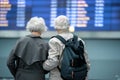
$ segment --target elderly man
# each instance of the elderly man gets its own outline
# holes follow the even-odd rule
[[[15,80],[45,80],[45,71],[43,69],[42,64],[43,66],[43,61],[45,61],[47,57],[48,49],[48,44],[39,36],[45,31],[46,31],[47,28],[43,18],[39,17],[35,17],[31,18],[27,24],[27,25],[26,29],[30,31],[31,33],[31,34],[19,39],[17,42],[17,43],[13,49],[12,50],[9,57],[8,56],[7,64],[10,71],[13,76],[14,76]]]
[[[63,80],[61,77],[60,72],[57,67],[58,66],[60,65],[60,61],[58,57],[61,56],[63,50],[65,46],[61,41],[54,37],[49,40],[49,44],[50,48],[48,54],[49,55],[47,60],[44,62],[43,67],[45,70],[51,70],[50,73],[50,79],[48,80]],[[58,35],[62,36],[65,40],[67,40],[71,38],[73,38],[73,34],[69,32],[69,27],[70,25],[69,20],[66,16],[62,15],[58,16],[55,20],[55,24],[54,28],[55,28],[58,34]],[[85,58],[89,69],[90,65],[87,54],[85,53],[84,52]]]

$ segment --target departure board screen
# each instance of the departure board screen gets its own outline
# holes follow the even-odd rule
[[[49,31],[54,31],[54,27],[53,29],[54,24],[54,20],[57,16],[62,15],[67,15],[65,16],[69,17],[70,23],[70,25],[74,27],[76,31],[120,31],[120,1],[118,0],[0,0],[0,30],[25,30],[26,24],[30,18],[35,16],[42,17],[44,18]]]

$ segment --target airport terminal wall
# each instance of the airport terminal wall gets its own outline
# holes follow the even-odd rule
[[[89,74],[89,79],[92,80],[118,80],[116,79],[120,77],[120,46],[120,42],[119,33],[107,33],[103,34],[104,32],[99,35],[101,33],[92,32],[88,34],[88,32],[78,32],[77,35],[81,37],[82,37],[86,44],[86,49],[88,53],[89,58],[91,63],[91,68]],[[13,35],[8,31],[9,34],[7,36],[4,32],[4,36],[1,35],[0,40],[0,78],[11,78],[12,76],[9,71],[6,65],[6,61],[9,54],[11,50],[15,44],[17,40],[21,37],[22,37],[27,34],[26,33],[22,34],[15,33],[19,36]],[[49,40],[52,35],[55,35],[54,32],[49,32],[49,35],[51,35],[51,36],[43,35],[43,38],[47,41]],[[48,75],[46,75],[46,78],[48,78]],[[2,31],[1,34],[3,34]]]

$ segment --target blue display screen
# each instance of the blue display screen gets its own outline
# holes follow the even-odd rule
[[[70,25],[74,27],[76,31],[120,31],[120,1],[118,0],[0,0],[0,30],[25,30],[26,24],[30,18],[35,16],[42,17],[44,18],[47,26],[48,26],[48,30],[53,31],[54,31],[54,27],[53,29],[54,24],[54,20],[57,16],[61,15],[65,15],[69,17],[70,21]]]

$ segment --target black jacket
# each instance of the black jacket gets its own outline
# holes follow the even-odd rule
[[[43,70],[42,63],[46,60],[48,53],[48,44],[41,39],[41,37],[32,35],[29,35],[25,37],[18,40],[16,45],[12,50],[9,56],[7,61],[7,65],[9,69],[13,76],[14,76],[15,80],[45,80],[45,71]]]

